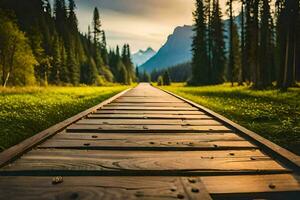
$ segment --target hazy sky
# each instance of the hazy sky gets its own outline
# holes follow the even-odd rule
[[[157,50],[166,40],[168,35],[172,33],[175,27],[185,25],[191,25],[193,21],[192,13],[194,9],[194,0],[76,0],[77,6],[77,13],[79,21],[79,27],[82,32],[87,32],[88,25],[91,24],[92,16],[92,12],[95,6],[99,7],[103,28],[106,32],[109,46],[113,47],[118,44],[129,43],[133,52],[141,49],[145,49],[150,46]],[[223,8],[224,8],[226,0],[220,0]]]

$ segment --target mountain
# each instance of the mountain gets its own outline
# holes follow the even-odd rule
[[[139,66],[143,64],[149,59],[156,54],[156,51],[154,50],[150,47],[145,50],[146,51],[140,50],[136,53],[132,55],[132,60],[135,66]]]
[[[156,54],[140,67],[143,70],[145,70],[149,72],[153,71],[155,69],[162,69],[179,64],[190,61],[192,57],[191,47],[193,34],[193,26],[189,26],[185,25],[186,26],[181,26],[176,28],[173,33],[168,37],[167,41],[160,49]]]
[[[156,54],[140,67],[140,71],[144,71],[151,72],[155,69],[159,70],[168,68],[173,66],[191,61],[192,57],[191,44],[192,46],[192,38],[194,33],[193,28],[195,27],[186,25],[184,26],[180,26],[175,29],[173,34],[169,36],[167,41]],[[223,21],[225,32],[224,30],[225,51],[227,51],[229,44],[229,19]],[[235,18],[235,23],[237,23],[239,30],[239,34],[241,29],[241,14]]]

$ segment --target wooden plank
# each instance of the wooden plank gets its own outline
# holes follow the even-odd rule
[[[178,99],[163,99],[159,98],[153,99],[137,98],[119,98],[114,101],[114,102],[118,102],[131,103],[140,103],[138,102],[147,103],[157,102],[160,103],[181,103],[182,101]]]
[[[61,132],[52,137],[52,139],[82,140],[91,140],[89,139],[99,140],[122,139],[120,140],[129,139],[127,140],[138,138],[158,138],[156,137],[165,138],[175,139],[178,138],[186,139],[188,138],[192,140],[199,141],[205,141],[209,142],[218,141],[245,141],[245,139],[241,137],[234,133],[200,133],[202,134],[196,133],[149,133],[145,134],[133,133],[128,134],[120,133],[108,133],[110,134],[101,133],[97,134],[93,133],[71,133],[64,131]]]
[[[183,115],[165,114],[92,114],[88,115],[89,120],[90,119],[176,119],[195,120],[206,120],[213,119],[209,116],[203,115]]]
[[[197,126],[222,126],[220,125],[222,124],[215,120],[192,120],[172,119],[162,119],[158,120],[152,119],[83,119],[76,122],[76,124],[85,125],[176,125]]]
[[[162,114],[166,114],[171,115],[169,114],[176,115],[204,115],[204,113],[199,111],[165,111],[141,110],[98,110],[93,114],[126,114],[130,115],[131,114],[157,114],[161,115]]]
[[[192,132],[200,132],[198,133],[205,132],[232,132],[231,130],[224,126],[192,126],[170,125],[87,125],[73,124],[66,128],[67,133],[68,132],[87,132],[98,133],[103,132],[101,133],[108,132],[134,132],[138,133],[157,132],[181,132],[185,133]]]
[[[277,172],[288,172],[288,170],[258,150],[206,151],[128,151],[92,150],[94,151],[80,150],[41,149],[33,150],[22,156],[22,158],[9,165],[2,168],[2,172],[35,171],[74,171],[82,173],[91,171],[96,174],[111,173],[124,174],[137,174],[144,173],[164,175],[173,174],[215,173],[219,173],[223,174],[227,172],[231,173],[236,172],[243,173],[256,172],[254,173]]]
[[[85,133],[81,134],[65,133],[60,133],[39,146],[39,148],[62,148],[85,149],[99,149],[106,150],[104,149],[123,150],[125,149],[130,150],[177,150],[175,151],[184,150],[210,150],[231,149],[229,150],[238,149],[253,149],[257,147],[232,133],[224,134],[192,134],[176,135],[166,134],[162,135],[156,134],[149,134],[145,135],[135,134],[91,134]]]
[[[76,115],[68,119],[49,128],[25,140],[19,144],[12,147],[8,149],[1,153],[0,154],[0,167],[4,165],[13,159],[22,154],[26,151],[32,148],[39,143],[47,139],[76,121],[80,119],[94,111],[111,102],[125,93],[131,89],[128,89],[110,98],[95,106]]]
[[[186,99],[166,90],[162,90],[174,96],[175,97],[184,101],[204,112],[214,117],[232,128],[237,131],[242,135],[246,137],[257,144],[259,146],[265,151],[268,152],[281,160],[287,164],[291,165],[293,168],[299,171],[300,169],[300,156],[299,156],[276,144],[266,139],[252,131],[249,130],[232,121],[217,113],[205,107]]]
[[[278,197],[275,199],[288,199],[288,192],[294,192],[295,196],[300,197],[300,182],[299,176],[295,176],[288,174],[279,174],[275,175],[250,175],[228,176],[214,176],[200,177],[206,187],[208,191],[214,198],[218,199],[222,197],[225,199],[231,199],[231,197],[239,196],[240,197],[251,197],[251,199],[258,198],[266,198],[270,196],[269,192],[270,193],[274,193],[273,197]],[[283,192],[283,196],[279,194]],[[291,199],[297,199],[293,198]]]
[[[190,178],[182,177],[113,177],[109,176],[105,177],[81,177],[63,177],[62,182],[58,184],[53,184],[52,181],[54,177],[0,177],[0,199],[26,199],[30,200],[53,199],[103,199],[122,200],[126,199],[131,200],[141,199],[148,200],[172,200],[177,199],[200,200],[209,200],[211,199],[207,191],[199,178],[194,178],[192,182]]]
[[[184,103],[120,103],[115,102],[111,103],[105,106],[128,106],[132,107],[131,106],[135,107],[139,106],[152,107],[169,107],[167,106],[176,107],[192,107],[188,104],[183,102]]]
[[[189,110],[193,111],[197,111],[199,109],[192,107],[142,107],[144,106],[137,107],[121,106],[105,106],[101,108],[103,109],[101,110],[156,110],[160,111],[162,110],[167,111],[171,110],[176,111],[185,111]]]

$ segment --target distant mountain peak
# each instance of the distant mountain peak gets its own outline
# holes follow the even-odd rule
[[[146,53],[151,53],[156,51],[151,47],[149,47],[145,50],[140,50],[137,52],[143,54]]]
[[[140,50],[134,54],[132,56],[132,60],[134,64],[134,65],[139,66],[143,64],[150,58],[156,54],[156,52],[152,47],[148,47],[148,48],[144,50]]]
[[[179,26],[175,28],[172,34],[168,36],[167,42],[164,44],[156,54],[141,66],[141,68],[149,72],[153,71],[155,69],[159,70],[165,68],[186,62],[190,61],[192,57],[191,47],[193,34],[193,26],[185,25],[181,26]]]

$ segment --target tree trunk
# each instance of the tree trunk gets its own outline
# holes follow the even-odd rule
[[[8,72],[6,77],[5,80],[3,76],[4,84],[3,82],[3,87],[6,87],[7,86],[7,82],[8,82],[10,76],[10,72]]]
[[[288,85],[287,80],[288,82],[288,69],[289,53],[289,46],[290,40],[289,42],[290,38],[289,40],[290,36],[289,38],[290,34],[289,36],[289,31],[288,29],[287,34],[286,46],[285,51],[285,60],[284,71],[283,78],[282,89],[285,90],[287,89]]]

